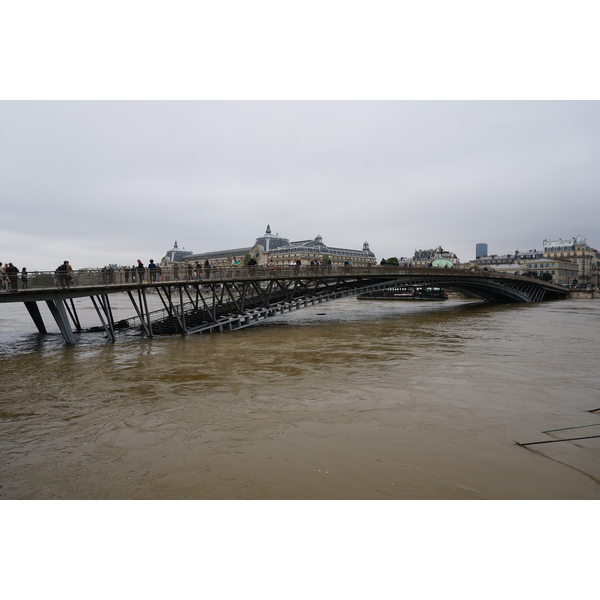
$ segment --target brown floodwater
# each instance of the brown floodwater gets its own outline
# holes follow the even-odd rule
[[[527,304],[494,305],[458,300],[442,302],[370,302],[348,298],[289,314],[241,331],[150,339],[121,334],[113,345],[100,333],[78,333],[76,346],[66,347],[56,327],[46,336],[38,335],[23,305],[0,305],[0,499],[600,499],[600,438],[519,447],[517,443],[600,435],[600,405],[598,347],[600,336],[600,301],[572,300]],[[116,318],[134,314],[126,295],[110,296]],[[87,325],[99,325],[88,299],[78,300],[79,314]]]

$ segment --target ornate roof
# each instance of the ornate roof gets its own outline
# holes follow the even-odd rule
[[[318,254],[326,254],[375,258],[374,252],[370,251],[368,242],[364,242],[362,250],[330,247],[323,243],[321,235],[317,235],[313,240],[305,240],[297,242],[292,242],[288,239],[272,233],[270,226],[268,224],[265,233],[256,239],[254,246],[246,248],[240,248],[194,254],[187,253],[186,260],[212,259],[223,258],[233,256],[243,256],[251,251],[255,248],[272,255],[280,255],[292,253],[297,253],[298,251],[311,252]]]
[[[579,245],[588,245],[585,237],[581,235],[578,236],[567,240],[558,239],[560,240],[544,240],[543,244],[544,246],[544,251],[554,251],[569,250],[573,250],[574,246]]]
[[[255,245],[258,245],[262,247],[264,251],[270,252],[280,247],[288,246],[291,244],[287,238],[279,237],[278,234],[272,235],[270,225],[268,225],[265,233],[263,236],[256,239]]]

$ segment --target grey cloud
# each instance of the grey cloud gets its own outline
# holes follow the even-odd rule
[[[367,240],[377,256],[410,255],[414,249],[443,245],[465,260],[473,258],[475,242],[488,242],[491,252],[502,253],[541,245],[543,237],[570,237],[581,233],[597,248],[600,219],[595,208],[599,192],[600,114],[598,102],[234,102],[1,102],[0,107],[0,191],[3,209],[1,259],[41,268],[54,268],[66,245],[99,266],[107,262],[131,263],[136,259],[160,258],[175,240],[196,252],[251,244],[267,225],[293,240],[322,234],[326,243],[359,248]],[[37,240],[43,252],[31,248],[30,239]],[[19,233],[28,235],[27,243],[19,244]]]

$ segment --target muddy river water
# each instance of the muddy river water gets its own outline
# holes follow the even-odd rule
[[[40,337],[22,305],[0,305],[0,499],[600,499],[600,437],[522,447],[517,443],[600,435],[600,391],[600,300],[571,300],[529,304],[493,305],[454,299],[443,302],[375,302],[348,298],[275,318],[245,330],[213,334],[152,338],[120,335],[112,345],[102,333],[78,333],[76,346],[66,346],[48,315],[43,314],[51,334]],[[126,296],[110,296],[116,319],[135,314]],[[85,325],[99,325],[89,299],[79,299],[77,306]]]

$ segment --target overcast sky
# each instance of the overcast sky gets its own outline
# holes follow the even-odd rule
[[[293,241],[321,236],[327,245],[359,249],[366,240],[378,258],[412,256],[415,250],[443,246],[465,261],[475,257],[475,243],[486,242],[492,254],[540,248],[544,239],[585,235],[590,245],[599,248],[600,116],[594,58],[600,50],[593,6],[574,0],[566,12],[562,6],[527,0],[505,2],[501,9],[471,1],[412,3],[374,0],[369,4],[324,0],[286,5],[276,1],[198,3],[176,0],[166,10],[161,4],[107,0],[100,12],[97,7],[58,0],[52,3],[10,3],[0,24],[0,100],[0,260],[33,269],[53,269],[66,258],[77,268],[160,260],[175,242],[194,253],[250,246],[267,228]]]
[[[360,249],[366,240],[377,257],[411,256],[415,250],[443,246],[464,261],[474,258],[476,242],[488,242],[490,254],[540,248],[544,238],[569,238],[581,234],[597,249],[600,245],[600,103],[592,101],[428,101],[5,101],[0,104],[0,196],[2,200],[0,260],[33,269],[54,269],[65,257],[77,268],[160,260],[176,239],[180,247],[199,252],[250,246],[269,224],[274,232],[293,240],[314,238],[319,233],[327,245]]]

